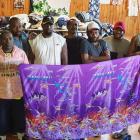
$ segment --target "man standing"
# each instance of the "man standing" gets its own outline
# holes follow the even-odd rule
[[[70,19],[70,21],[69,19],[67,23],[68,35],[65,37],[66,39],[68,51],[68,64],[82,64],[82,61],[80,51],[81,47],[81,43],[84,38],[78,35],[78,31],[77,33],[78,27],[78,23],[76,19]]]
[[[139,33],[131,39],[131,41],[128,51],[128,55],[132,56],[133,55],[140,55],[140,33]]]
[[[14,42],[15,45],[19,48],[25,51],[26,54],[30,62],[32,63],[33,59],[33,57],[30,45],[28,41],[28,37],[27,35],[23,30],[23,26],[19,18],[15,17],[14,17],[10,19],[9,24],[9,28],[13,36]]]
[[[43,18],[42,25],[43,32],[37,36],[36,37],[35,39],[31,40],[30,41],[31,46],[32,50],[33,53],[35,58],[34,63],[37,64],[42,64],[57,65],[66,64],[68,63],[67,54],[67,47],[65,38],[64,38],[58,34],[53,32],[53,27],[54,21],[53,17],[49,16],[46,16]]]
[[[109,49],[111,53],[110,52],[111,58],[112,59],[121,58],[127,56],[129,44],[130,44],[129,39],[128,41],[125,37],[124,39],[125,31],[125,24],[123,22],[119,21],[115,23],[113,30],[113,36],[109,36],[103,39],[109,44]]]
[[[107,44],[104,40],[100,39],[100,29],[99,25],[95,22],[93,22],[93,21],[89,23],[87,27],[87,32],[88,40],[84,40],[82,43],[81,53],[82,61],[83,63],[87,63],[98,62],[108,60],[110,59],[110,54],[107,48]]]
[[[23,95],[20,80],[17,68],[19,64],[24,64],[22,63],[28,64],[28,60],[26,55],[24,51],[14,46],[13,37],[10,31],[5,31],[1,33],[1,38],[0,57],[1,72],[0,76],[1,80],[0,85],[0,130],[0,139],[5,140],[6,140],[6,135],[10,134],[14,135],[17,134],[19,138],[19,140],[23,140],[25,138],[22,138],[25,132],[25,115],[24,108]]]
[[[111,53],[111,59],[115,59],[124,57],[128,55],[128,50],[130,42],[125,37],[124,39],[125,31],[125,24],[123,22],[119,21],[115,23],[113,30],[113,36],[111,36],[104,38],[105,42],[106,40],[109,45],[109,49]],[[119,139],[126,135],[127,135],[128,131],[127,133],[127,128],[124,128],[124,129],[117,132],[113,133],[112,137],[115,139]]]

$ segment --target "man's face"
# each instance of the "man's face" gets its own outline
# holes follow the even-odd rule
[[[92,42],[96,42],[99,38],[99,30],[97,29],[92,29],[88,31],[87,32],[88,37]]]
[[[76,33],[78,28],[78,24],[76,20],[73,20],[69,21],[69,24],[67,26],[68,31],[72,33]]]
[[[10,31],[12,32],[13,36],[20,36],[23,29],[22,25],[20,21],[21,20],[17,20],[13,22],[10,26]]]
[[[6,50],[12,50],[12,49],[14,45],[12,44],[14,44],[13,41],[13,37],[11,33],[5,33],[2,37],[2,42],[1,40],[2,47]]]
[[[124,35],[124,31],[120,28],[116,28],[113,30],[114,36],[114,38],[117,39],[121,39]]]
[[[53,23],[45,23],[47,24],[42,24],[43,33],[46,35],[51,35],[53,31]]]

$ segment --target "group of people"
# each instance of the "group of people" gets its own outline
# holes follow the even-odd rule
[[[101,38],[101,30],[99,25],[95,22],[90,22],[87,27],[87,39],[83,37],[78,35],[78,23],[76,19],[70,19],[67,23],[68,35],[64,37],[54,32],[54,21],[53,17],[49,16],[44,16],[43,20],[41,25],[43,30],[40,34],[36,35],[32,33],[28,35],[23,31],[22,25],[19,19],[15,17],[11,18],[9,22],[9,30],[2,31],[0,38],[0,64],[14,65],[16,69],[18,65],[22,63],[58,65],[64,65],[68,64],[70,65],[91,63],[98,62],[135,55],[140,55],[140,34],[133,37],[131,41],[128,40],[124,37],[125,33],[125,27],[124,23],[120,21],[115,24],[113,30],[113,36],[109,36],[105,38]],[[5,75],[6,77],[4,81],[4,85],[8,88],[2,92],[7,92],[2,94],[0,90],[0,136],[1,140],[6,140],[6,134],[17,134],[19,140],[24,140],[29,139],[24,135],[25,129],[25,119],[24,106],[23,95],[20,90],[18,94],[16,94],[18,86],[14,85],[14,87],[12,86],[14,81],[11,77]],[[118,138],[120,133],[115,133],[114,138]]]

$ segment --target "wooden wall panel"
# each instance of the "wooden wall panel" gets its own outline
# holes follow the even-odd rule
[[[75,16],[75,12],[88,11],[89,0],[71,0],[70,9],[70,14],[71,18],[73,16]]]
[[[0,0],[0,16],[9,16],[17,14],[27,13],[28,15],[29,11],[29,2],[30,4],[29,0],[25,0],[24,4],[24,8],[14,8],[14,3],[13,5],[14,1],[15,0]]]
[[[139,15],[137,16],[129,17],[128,14],[128,0],[123,0],[123,4],[121,5],[100,5],[100,20],[103,22],[107,22],[113,24],[117,21],[124,21],[126,25],[126,35],[129,39],[130,38],[136,34],[140,32],[140,12],[139,10]]]

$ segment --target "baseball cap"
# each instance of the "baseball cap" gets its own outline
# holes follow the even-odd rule
[[[114,24],[114,28],[113,29],[119,28],[125,32],[125,26],[124,22],[120,21],[119,21]]]
[[[88,31],[93,29],[97,29],[100,30],[100,28],[99,24],[93,21],[91,22],[87,25],[87,29]]]
[[[48,24],[54,24],[54,18],[51,16],[44,16],[42,22],[43,25]]]

